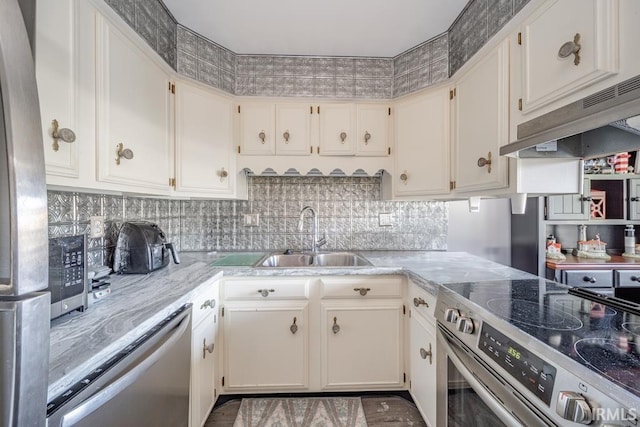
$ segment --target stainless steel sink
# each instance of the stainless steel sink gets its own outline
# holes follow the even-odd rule
[[[254,267],[286,267],[290,268],[301,267],[359,267],[372,265],[368,260],[361,255],[350,252],[330,252],[326,253],[309,254],[305,253],[283,254],[268,254],[257,262]]]
[[[358,254],[349,252],[337,252],[335,253],[326,253],[316,254],[313,260],[313,264],[317,266],[329,267],[348,266],[370,266],[371,264],[367,259]]]
[[[256,266],[267,267],[300,267],[311,266],[313,258],[310,254],[305,254],[299,253],[297,254],[271,254],[260,260]]]

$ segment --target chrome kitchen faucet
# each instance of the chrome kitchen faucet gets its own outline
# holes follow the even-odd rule
[[[306,211],[310,211],[313,220],[312,227],[313,236],[312,247],[312,252],[316,252],[319,247],[326,244],[326,237],[323,233],[323,238],[318,239],[319,226],[319,222],[318,217],[315,210],[310,206],[304,206],[300,212],[298,226],[299,232],[302,233],[304,224],[304,216]]]

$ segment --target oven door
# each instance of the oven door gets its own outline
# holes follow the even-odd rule
[[[522,396],[501,375],[496,372],[442,325],[438,323],[437,339],[438,359],[438,426],[460,427],[469,426],[479,427],[514,426],[541,426],[556,425]]]

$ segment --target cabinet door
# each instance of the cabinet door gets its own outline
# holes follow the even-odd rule
[[[410,321],[410,352],[409,361],[411,369],[411,385],[410,390],[415,403],[424,418],[430,426],[436,426],[436,396],[437,392],[436,375],[436,348],[435,325],[427,321],[417,314],[412,314]]]
[[[215,343],[215,334],[216,330],[215,315],[211,314],[202,320],[194,329],[192,333],[191,370],[191,427],[200,427],[204,424],[215,402],[216,395],[215,390],[215,370],[216,362],[215,354],[217,350]]]
[[[449,164],[449,122],[449,89],[441,88],[402,101],[396,105],[394,117],[395,148],[394,188],[396,196],[434,195],[449,194],[450,171]]]
[[[52,121],[56,119],[61,127],[69,128],[77,132],[76,98],[79,87],[77,83],[78,71],[78,51],[75,0],[63,0],[54,2],[48,1],[39,1],[36,10],[36,48],[35,63],[43,131],[46,174],[78,178],[79,174],[78,147],[79,140],[70,144],[61,140],[56,144],[52,137]],[[76,135],[81,140],[85,135]]]
[[[96,19],[97,31],[97,138],[99,149],[99,179],[108,182],[137,186],[148,189],[168,190],[172,163],[171,152],[172,147],[170,109],[171,94],[169,78],[162,68],[135,45],[121,32],[98,15]],[[133,155],[131,159],[117,157],[119,143],[125,149],[130,149]]]
[[[455,107],[455,183],[456,192],[473,191],[502,188],[508,186],[508,158],[499,155],[499,148],[508,142],[509,121],[508,110],[509,93],[508,89],[509,51],[509,44],[507,40],[488,55],[477,65],[460,78],[456,84]]]
[[[401,300],[389,301],[351,301],[322,303],[322,329],[321,333],[322,363],[322,389],[338,389],[395,388],[403,386],[403,317]]]
[[[225,371],[224,369],[225,384],[226,390],[245,389],[308,389],[308,350],[307,302],[279,304],[275,302],[267,304],[229,304],[225,305],[224,324]]]
[[[522,81],[519,90],[522,101],[522,113],[526,114],[578,91],[598,81],[613,75],[617,72],[618,52],[618,2],[601,0],[549,0],[544,4],[524,22],[521,32]],[[573,41],[579,34],[579,63],[576,63],[574,54],[562,59],[559,54],[560,49],[565,43]]]
[[[546,218],[549,220],[590,220],[590,184],[589,180],[585,180],[583,194],[553,195],[547,197],[547,209]]]
[[[356,141],[357,137],[355,133],[355,121],[356,117],[355,106],[352,104],[323,104],[318,107],[320,132],[319,155],[353,155],[355,152]]]
[[[178,85],[176,91],[176,190],[203,195],[233,194],[235,179],[235,158],[233,150],[233,106],[231,100],[199,86],[182,82]]]
[[[276,153],[279,155],[311,155],[311,125],[312,107],[309,105],[291,105],[283,104],[276,106],[276,123],[275,127]]]
[[[275,105],[271,103],[244,103],[238,107],[240,132],[240,154],[245,155],[271,155],[275,154]]]
[[[357,123],[356,146],[356,154],[362,156],[387,156],[389,148],[389,123],[390,107],[383,105],[369,104],[359,104],[357,107]]]
[[[629,182],[629,220],[640,220],[640,179],[630,179]]]

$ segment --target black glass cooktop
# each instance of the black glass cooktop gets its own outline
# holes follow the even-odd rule
[[[593,300],[570,294],[568,287],[550,281],[532,279],[534,280],[508,280],[474,283],[461,283],[444,285],[449,289],[484,308],[492,313],[595,372],[640,397],[640,316],[606,301]],[[495,328],[500,325],[492,324]]]

